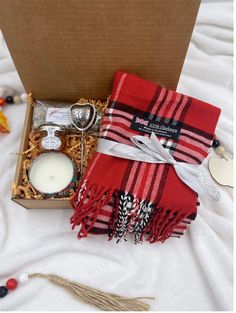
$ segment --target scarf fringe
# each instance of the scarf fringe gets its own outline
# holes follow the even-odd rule
[[[88,232],[92,229],[97,219],[98,214],[103,206],[108,204],[112,195],[111,191],[102,187],[98,187],[95,183],[90,186],[87,185],[86,181],[84,181],[81,187],[75,195],[71,201],[71,203],[74,208],[74,213],[69,222],[72,224],[72,229],[73,229],[80,224],[81,228],[78,234],[78,239],[83,237],[87,237]]]
[[[146,234],[146,240],[152,243],[160,241],[162,243],[171,236],[176,226],[182,222],[189,214],[184,214],[181,212],[162,207],[163,208],[158,208],[153,204],[145,200],[139,200],[128,192],[116,191],[102,187],[99,187],[95,184],[89,185],[86,179],[80,187],[71,202],[74,209],[74,213],[70,220],[73,229],[77,226],[81,226],[77,238],[87,237],[89,232],[92,230],[97,220],[103,206],[110,205],[113,207],[107,230],[109,240],[116,239],[117,243],[122,239],[126,240],[127,233],[134,233],[134,244],[142,243]]]

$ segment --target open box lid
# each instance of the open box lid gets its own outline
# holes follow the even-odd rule
[[[119,69],[136,74],[170,88],[176,89],[198,10],[200,0],[59,0],[0,0],[0,26],[21,79],[27,92],[32,91],[34,98],[69,101],[74,101],[81,97],[99,99],[104,99],[111,93],[112,79],[115,71]]]

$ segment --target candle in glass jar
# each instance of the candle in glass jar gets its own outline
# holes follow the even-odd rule
[[[72,182],[74,172],[73,163],[70,158],[62,153],[56,152],[50,152],[42,154],[34,160],[30,168],[29,173],[29,179],[34,188],[40,192],[46,194],[51,194],[60,192],[68,186]]]

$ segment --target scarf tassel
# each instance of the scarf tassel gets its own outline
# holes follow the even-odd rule
[[[88,233],[93,227],[97,219],[98,214],[103,206],[108,204],[112,195],[111,190],[102,187],[98,188],[97,184],[92,184],[89,188],[85,181],[79,189],[79,192],[75,194],[71,201],[72,205],[74,208],[74,213],[70,220],[71,225],[73,230],[77,225],[81,225],[81,228],[78,234],[78,239],[83,237],[87,237]]]
[[[86,180],[72,200],[72,204],[74,208],[74,213],[71,218],[72,230],[77,226],[81,226],[77,238],[87,237],[88,233],[91,231],[98,219],[98,215],[102,215],[101,211],[102,207],[112,203],[113,208],[107,231],[108,233],[109,240],[115,238],[119,242],[122,238],[126,240],[127,233],[135,233],[135,243],[141,243],[145,235],[148,235],[146,240],[152,243],[159,242],[163,243],[167,239],[172,236],[174,229],[188,216],[180,211],[176,211],[165,208],[158,208],[147,201],[141,200],[143,201],[138,200],[128,192],[119,192],[99,187],[95,184],[89,185]],[[181,228],[184,230],[188,227],[186,225]]]
[[[91,288],[87,286],[76,282],[70,281],[59,276],[53,274],[49,274],[33,273],[34,274],[29,274],[29,278],[43,278],[48,280],[54,284],[62,287],[68,291],[73,295],[79,300],[87,304],[93,305],[100,309],[104,311],[145,311],[149,310],[150,305],[139,300],[144,299],[153,300],[156,298],[150,297],[145,297],[129,298],[110,293],[106,293],[95,288]]]
[[[171,236],[174,229],[178,224],[182,222],[185,217],[185,215],[178,212],[173,212],[170,210],[165,210],[162,208],[158,210],[157,210],[156,214],[155,214],[153,219],[148,226],[147,230],[146,228],[146,233],[148,233],[147,241],[151,242],[149,243],[154,243],[159,241],[163,243]]]

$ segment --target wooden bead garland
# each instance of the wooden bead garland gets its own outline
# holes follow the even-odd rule
[[[0,106],[3,106],[7,104],[18,104],[25,103],[27,99],[27,94],[25,93],[20,94],[22,95],[17,95],[15,96],[9,95],[4,98],[2,97],[0,97]]]
[[[227,159],[229,158],[225,155],[226,150],[225,149],[225,148],[218,139],[214,139],[212,145],[212,146],[214,149],[217,155],[218,155]]]
[[[12,92],[12,88],[8,87],[0,87],[0,133],[9,133],[10,131],[10,129],[8,123],[7,118],[3,113],[1,110],[3,109],[1,108],[7,104],[19,104],[27,101],[27,94],[25,93],[20,94],[22,95],[16,95],[14,96],[10,94],[9,90],[11,90],[11,94]]]

